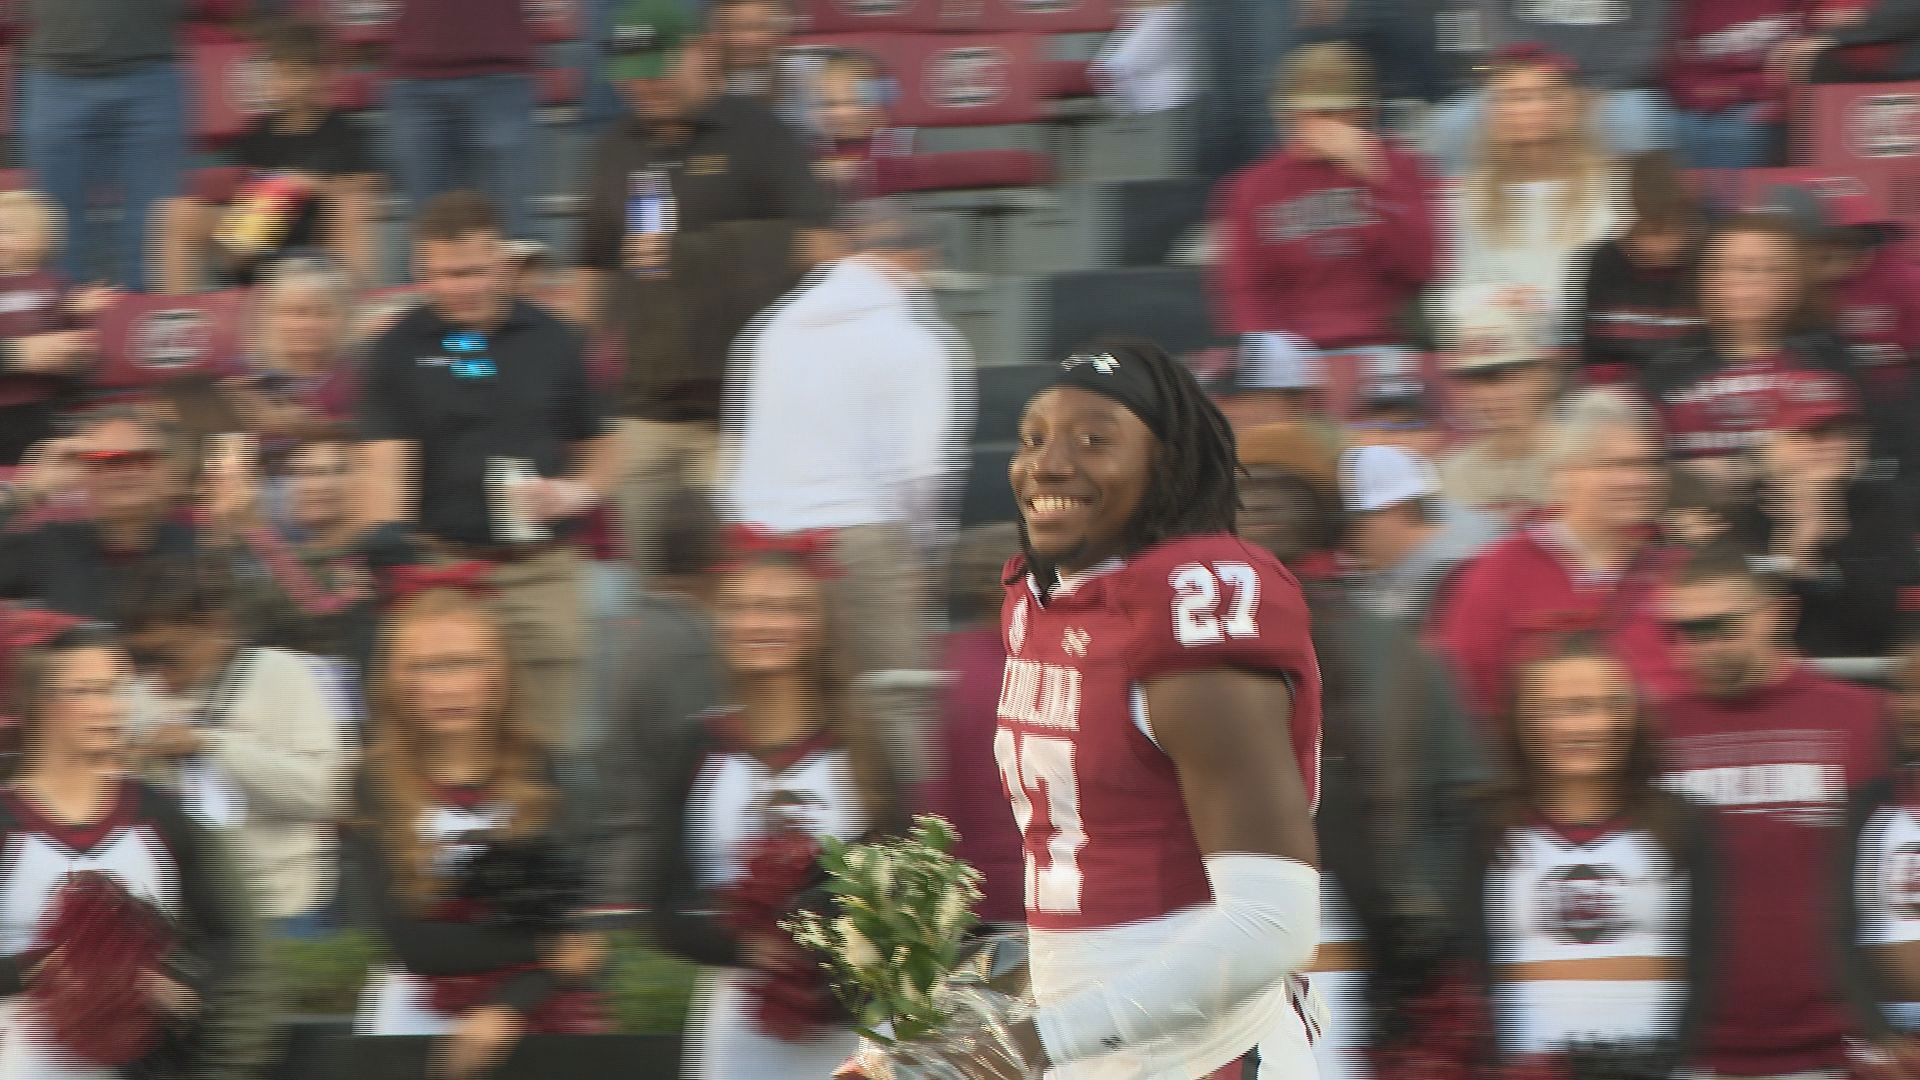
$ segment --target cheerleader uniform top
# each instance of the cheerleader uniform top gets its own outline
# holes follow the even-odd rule
[[[343,853],[359,870],[360,910],[368,912],[399,965],[372,973],[356,1026],[360,1035],[444,1034],[455,1020],[432,1007],[426,977],[480,975],[526,967],[503,981],[488,1001],[526,1015],[534,1011],[562,988],[556,975],[542,966],[547,942],[532,934],[478,923],[473,915],[448,908],[422,907],[399,893],[383,836],[371,833],[360,823],[385,820],[373,781],[363,773],[356,787],[357,824],[343,831]],[[481,851],[483,834],[510,824],[510,808],[493,800],[483,787],[432,787],[415,826],[432,851],[432,874],[449,891],[469,861]],[[551,766],[547,773],[557,795],[551,828],[567,845],[578,842],[567,789]]]
[[[1520,1056],[1552,1052],[1578,1045],[1602,1044],[1639,1051],[1661,1046],[1683,1055],[1698,1024],[1703,974],[1707,971],[1713,882],[1698,813],[1674,796],[1658,794],[1680,828],[1675,852],[1646,828],[1621,820],[1584,828],[1561,827],[1537,815],[1518,825],[1486,827],[1475,848],[1481,854],[1471,879],[1469,932],[1477,937],[1477,962],[1492,994],[1494,1053]]]
[[[650,900],[658,945],[696,963],[729,968],[740,964],[737,940],[712,913],[714,894],[741,879],[755,842],[778,829],[796,829],[812,836],[852,841],[874,827],[863,805],[849,754],[825,730],[779,752],[750,751],[739,734],[735,710],[716,710],[706,715],[679,751],[675,783],[663,785],[661,857]]]
[[[1905,979],[1895,980],[1882,962],[1886,948],[1920,940],[1920,790],[1910,768],[1901,775],[1867,784],[1854,796],[1850,810],[1841,932],[1836,943],[1837,961],[1842,972],[1842,988],[1865,1036],[1880,1037],[1895,1031],[1908,1034],[1920,1032],[1920,1002],[1895,987],[1914,986],[1918,972],[1908,972]]]
[[[42,960],[56,943],[42,940],[43,927],[66,875],[89,871],[105,874],[173,920],[182,935],[178,951],[189,963],[169,965],[168,975],[192,991],[208,1010],[221,1008],[239,970],[245,914],[233,879],[219,864],[215,840],[164,792],[130,778],[122,780],[107,812],[92,826],[71,826],[53,820],[17,789],[0,789],[0,1010],[0,1074],[41,1078],[102,1075],[99,1071],[71,1064],[69,1056],[35,1036],[33,1020],[23,1015],[24,972]]]

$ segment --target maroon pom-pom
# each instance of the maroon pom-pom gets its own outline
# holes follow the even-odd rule
[[[819,882],[821,849],[814,837],[793,829],[781,829],[756,841],[748,854],[740,878],[724,892],[721,919],[736,935],[771,943],[780,956],[777,969],[754,972],[746,987],[754,999],[753,1012],[758,1029],[782,1041],[802,1041],[815,1037],[840,1015],[823,971],[810,953],[794,943],[780,923],[798,909],[801,898]]]
[[[100,872],[84,871],[69,874],[58,889],[43,922],[41,939],[50,951],[27,991],[40,1034],[83,1064],[118,1067],[142,1058],[157,1047],[162,1035],[159,1009],[147,995],[144,976],[159,971],[174,938],[168,921],[155,907],[130,893],[117,879]]]
[[[524,1018],[526,1033],[553,1035],[584,1035],[605,1034],[612,1030],[600,993],[569,987],[556,992]],[[513,968],[472,975],[427,977],[432,1008],[444,1013],[457,1016],[490,1002],[507,980],[518,974],[539,969],[539,965],[524,965]]]

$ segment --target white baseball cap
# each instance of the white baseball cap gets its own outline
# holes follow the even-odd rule
[[[1414,499],[1429,497],[1439,492],[1438,477],[1431,463],[1416,453],[1397,446],[1371,445],[1346,449],[1341,456],[1340,477],[1342,491],[1347,510],[1353,513],[1368,513],[1396,506]]]
[[[1277,332],[1256,332],[1243,335],[1238,349],[1236,385],[1243,390],[1309,390],[1324,386],[1324,369],[1319,352],[1311,342],[1297,335]]]

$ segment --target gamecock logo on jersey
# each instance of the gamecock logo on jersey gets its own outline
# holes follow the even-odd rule
[[[228,74],[228,93],[236,111],[244,116],[254,117],[266,112],[268,107],[267,88],[268,63],[264,57],[255,56],[238,60]]]
[[[1920,844],[1906,844],[1893,852],[1883,875],[1882,894],[1894,917],[1906,919],[1920,918]]]
[[[1584,945],[1617,939],[1626,931],[1626,918],[1620,893],[1625,882],[1612,867],[1583,865],[1557,869],[1542,882],[1542,906],[1548,930],[1558,939]]]
[[[165,370],[191,366],[203,358],[210,349],[213,330],[212,322],[203,311],[192,308],[153,311],[141,317],[134,327],[132,335],[133,355],[140,365],[150,369]]]
[[[906,9],[910,0],[839,0],[840,7],[851,15],[859,17],[880,17],[898,14]]]
[[[935,56],[928,65],[926,74],[928,97],[939,106],[951,108],[973,108],[991,105],[1004,98],[1010,85],[1012,63],[1005,50],[994,47],[967,47],[949,49]]]
[[[1856,155],[1872,158],[1904,157],[1920,152],[1920,95],[1908,93],[1868,95],[1856,101],[1849,117],[1847,129]]]
[[[394,21],[397,17],[397,0],[336,0],[334,7],[337,20],[344,25],[362,27],[382,25]]]

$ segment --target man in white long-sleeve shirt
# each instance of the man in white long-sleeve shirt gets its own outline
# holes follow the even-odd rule
[[[972,356],[957,332],[940,318],[923,278],[933,265],[933,239],[923,223],[896,201],[878,200],[854,208],[846,230],[854,255],[817,270],[747,331],[738,347],[726,404],[727,496],[734,517],[779,532],[829,529],[844,575],[836,584],[840,628],[863,674],[924,668],[931,582],[956,514],[974,405]],[[918,725],[912,725],[897,748],[911,774],[922,757]]]

